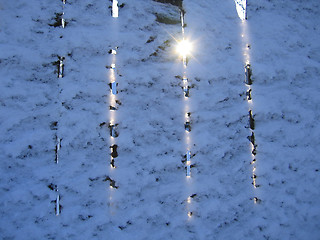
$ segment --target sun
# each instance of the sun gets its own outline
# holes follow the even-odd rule
[[[192,46],[191,42],[185,39],[181,40],[183,41],[178,42],[176,49],[176,52],[179,54],[183,57],[187,57],[187,55],[190,55],[192,51]]]

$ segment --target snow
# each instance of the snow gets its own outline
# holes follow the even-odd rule
[[[304,1],[262,0],[248,1],[247,12],[248,20],[243,22],[238,18],[234,0],[214,2],[184,0],[185,20],[184,36],[192,43],[192,54],[185,70],[181,58],[176,52],[176,45],[182,38],[179,7],[162,1],[119,1],[119,17],[113,18],[111,12],[111,1],[61,1],[16,1],[0,2],[0,134],[1,174],[0,239],[265,239],[320,239],[319,161],[318,157],[320,109],[318,105],[320,85],[319,80],[320,47],[319,40],[319,5],[316,0]],[[247,101],[244,67],[248,60],[252,68],[251,103]],[[257,147],[256,162],[252,164],[252,147],[247,138],[253,130]],[[63,13],[66,26],[54,27],[56,13]],[[115,168],[110,167],[112,144],[117,144],[118,156],[114,158]],[[119,137],[110,137],[110,122],[115,125]],[[249,129],[249,109],[253,113],[255,129]],[[63,78],[58,78],[61,57],[64,64]],[[185,98],[183,90],[188,82],[190,98]],[[187,132],[184,126],[190,120],[191,131]],[[257,189],[252,185],[254,173],[256,177]],[[55,161],[57,143],[59,163]],[[107,53],[116,49],[116,55]],[[118,109],[110,111],[110,105]],[[56,139],[61,139],[60,147]]]

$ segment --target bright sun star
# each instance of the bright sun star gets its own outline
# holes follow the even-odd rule
[[[178,42],[176,50],[178,54],[179,54],[184,57],[185,57],[191,53],[192,49],[192,45],[189,41],[184,39],[185,40],[181,40],[183,41]]]

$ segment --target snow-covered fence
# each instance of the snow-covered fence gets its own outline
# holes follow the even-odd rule
[[[182,7],[181,6],[180,11],[181,28],[182,34],[182,40],[178,43],[177,48],[177,52],[182,58],[184,73],[183,71],[182,84],[182,88],[184,95],[185,98],[189,98],[190,94],[189,89],[190,89],[189,82],[188,80],[186,71],[187,67],[187,58],[190,53],[191,49],[191,44],[185,38],[185,32],[184,27],[185,29],[184,13],[185,13]],[[191,113],[187,112],[185,116],[185,121],[184,126],[187,135],[186,138],[190,139],[190,136],[188,135],[191,131]],[[189,177],[191,176],[191,154],[190,149],[187,150],[186,159],[187,157],[186,166],[186,176]],[[187,102],[184,104],[188,104]],[[189,148],[189,146],[186,147]]]
[[[115,111],[118,109],[117,106],[119,102],[120,101],[116,100],[116,96],[118,93],[118,85],[119,85],[116,78],[116,56],[118,48],[119,47],[116,47],[111,49],[107,52],[112,56],[111,65],[106,67],[110,70],[109,77],[110,99],[109,105],[110,105],[109,109],[110,113],[109,125],[108,126],[110,133],[110,137],[111,147],[110,145],[111,152],[110,165],[112,168],[116,168],[115,159],[118,155],[118,154],[117,150],[118,146],[115,142],[115,137],[116,139],[119,135],[118,128],[117,129],[118,124],[116,123],[115,122]]]
[[[58,131],[58,125],[59,121],[52,122],[50,127],[51,129],[56,131],[55,136],[55,150],[54,148],[55,154],[55,164],[59,164],[60,158],[60,152],[62,139],[59,135],[57,131]],[[67,21],[65,19],[64,14],[64,10],[66,2],[66,0],[62,0],[62,13],[56,13],[55,21],[53,24],[49,24],[49,26],[66,28],[64,27],[67,25]],[[52,64],[57,67],[56,73],[57,71],[57,78],[62,78],[64,77],[65,57],[63,56],[57,56],[58,60]],[[58,216],[60,215],[62,207],[61,206],[61,197],[59,192],[58,191],[58,186],[52,184],[48,186],[51,190],[58,192],[56,198],[53,202],[55,203],[55,215]],[[59,80],[58,79],[58,84],[59,88],[60,88],[59,84]],[[59,93],[60,95],[60,90],[62,89],[59,89]],[[59,37],[62,38],[62,36]],[[58,96],[59,99],[59,95]]]
[[[257,163],[256,159],[257,151],[257,147],[254,130],[255,130],[255,124],[253,111],[252,106],[253,108],[252,86],[253,82],[252,75],[252,67],[250,61],[250,50],[251,48],[249,43],[248,32],[248,25],[247,27],[248,22],[242,21],[241,25],[242,29],[242,33],[241,35],[243,48],[244,64],[245,62],[244,69],[244,82],[247,88],[246,94],[246,98],[248,103],[249,108],[248,117],[248,123],[250,134],[248,137],[251,147],[251,160],[250,164],[252,165],[252,174],[251,178],[253,187],[256,188],[260,186],[257,183],[257,176],[256,172],[257,168]],[[247,0],[235,0],[237,7],[238,14],[241,20],[246,20],[246,6]],[[255,197],[253,199],[255,203],[262,201],[256,197]]]
[[[251,86],[253,82],[252,81],[252,72],[251,65],[246,63],[245,68],[245,84],[247,85],[248,89],[246,93],[248,104],[249,102],[249,116],[248,123],[250,131],[251,136],[248,136],[248,140],[250,141],[251,147],[251,152],[253,160],[251,162],[252,166],[253,164],[252,171],[252,184],[256,189],[259,185],[256,182],[257,175],[256,174],[256,162],[257,146],[254,133],[255,125],[253,112],[251,106],[252,100],[252,96],[251,94],[252,90]]]
[[[185,18],[185,12],[183,9],[182,4],[180,7],[181,33],[182,35],[182,40],[178,42],[177,48],[177,52],[182,59],[183,73],[182,77],[180,77],[181,81],[181,85],[183,93],[185,99],[184,103],[185,115],[185,119],[184,126],[185,130],[186,148],[186,153],[184,157],[185,170],[186,178],[190,179],[192,175],[191,170],[194,165],[192,165],[192,157],[195,156],[191,154],[191,137],[190,133],[192,129],[192,123],[191,112],[189,111],[190,103],[189,104],[190,98],[190,83],[187,72],[188,58],[191,55],[192,45],[185,37],[185,25],[186,27],[184,16]],[[192,198],[197,195],[195,194],[189,195],[186,201],[187,205],[186,204],[187,215],[190,219],[193,215],[191,204],[190,206]],[[186,192],[190,191],[190,188],[186,187]],[[192,182],[187,181],[190,183]]]

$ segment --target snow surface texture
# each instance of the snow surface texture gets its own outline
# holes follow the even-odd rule
[[[194,42],[193,58],[189,59],[187,71],[191,87],[189,100],[184,99],[180,77],[183,72],[182,62],[174,51],[175,39],[181,39],[180,12],[178,6],[149,0],[124,1],[125,7],[119,9],[119,18],[111,18],[109,1],[69,0],[63,9],[62,1],[17,0],[13,1],[0,1],[0,84],[1,168],[0,239],[320,239],[320,166],[318,152],[320,141],[319,77],[320,51],[319,37],[320,11],[318,0],[309,1],[257,0],[248,2],[248,20],[244,25],[238,18],[233,0],[221,1],[183,0],[186,27],[185,35]],[[256,170],[258,189],[252,186],[251,146],[249,141],[248,104],[245,95],[247,88],[244,82],[244,51],[248,51],[253,72],[252,107],[255,121],[255,138],[257,146]],[[192,159],[191,179],[186,178],[184,156],[187,150],[186,133],[184,126],[186,111],[191,112],[191,125],[190,140]],[[110,111],[110,68],[112,61],[116,62],[115,77],[118,84],[116,97],[121,103],[116,111]],[[113,140],[119,147],[114,169],[110,168],[110,148]],[[119,136],[111,140],[108,125],[112,117],[118,125]],[[56,24],[55,14],[63,11],[67,24],[65,28],[50,26]],[[58,56],[64,57],[64,78],[58,78],[57,67]],[[60,193],[61,215],[55,216],[56,184]],[[56,136],[62,139],[59,154],[59,164],[55,163]],[[109,55],[108,51],[116,46],[120,47],[116,56]],[[112,179],[117,189],[109,188]],[[262,201],[255,204],[254,196]],[[251,50],[245,50],[249,43]]]

